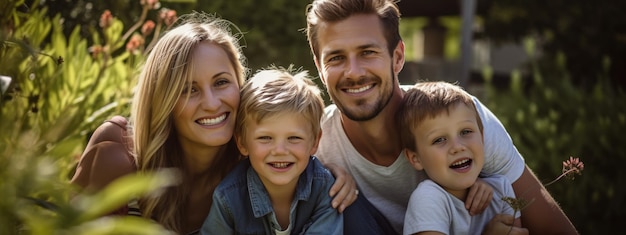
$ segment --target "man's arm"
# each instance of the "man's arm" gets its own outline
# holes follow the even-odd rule
[[[332,207],[337,209],[341,213],[350,205],[357,199],[358,193],[355,180],[352,177],[344,168],[336,164],[328,163],[324,165],[332,174],[335,178],[335,182],[330,189],[329,194],[333,199],[332,203]]]
[[[482,171],[489,174],[500,174],[506,176],[511,182],[517,198],[522,198],[528,200],[535,200],[529,206],[521,211],[522,222],[522,226],[529,229],[530,234],[577,234],[575,227],[572,224],[549,193],[524,162],[520,154],[513,144],[511,138],[502,124],[494,114],[477,99],[474,98],[475,105],[483,122],[484,129],[485,159],[485,164]]]
[[[512,185],[517,198],[533,201],[525,208],[521,211],[522,225],[529,230],[530,234],[578,234],[574,226],[550,194],[537,178],[528,166],[526,166],[521,176]]]
[[[528,235],[529,233],[528,229],[520,227],[519,218],[515,219],[512,215],[506,214],[498,214],[485,226],[485,230],[482,233],[482,235],[500,235],[504,234],[509,235]]]

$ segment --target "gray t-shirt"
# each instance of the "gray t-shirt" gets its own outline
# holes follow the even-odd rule
[[[462,235],[481,234],[486,224],[497,214],[506,214],[513,215],[514,211],[508,204],[500,199],[503,197],[515,197],[511,184],[505,177],[498,175],[495,175],[481,179],[494,189],[492,198],[490,205],[480,214],[471,217],[465,207],[465,203],[447,192],[440,186],[431,180],[426,180],[420,183],[411,196],[405,218],[403,234],[405,235],[428,231],[435,231],[451,235]],[[520,214],[516,213],[516,218],[519,218]]]
[[[424,172],[418,171],[410,165],[403,152],[391,166],[382,166],[374,164],[363,157],[354,147],[346,135],[342,126],[340,112],[334,104],[325,108],[325,114],[322,120],[322,127],[323,133],[316,155],[324,164],[333,163],[343,167],[354,177],[359,189],[376,208],[386,217],[397,232],[402,233],[405,212],[411,194],[418,184],[426,178]],[[495,174],[503,175],[511,182],[515,182],[521,175],[525,166],[524,160],[514,146],[510,137],[498,119],[474,97],[475,103],[484,127],[484,141],[485,163],[482,171],[488,175]]]

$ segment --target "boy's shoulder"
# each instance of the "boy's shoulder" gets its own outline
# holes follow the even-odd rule
[[[251,165],[249,158],[244,158],[226,175],[218,185],[215,191],[222,192],[226,190],[238,189],[244,187],[246,187],[247,183],[247,172]]]
[[[512,190],[512,183],[505,176],[498,174],[494,174],[486,175],[480,174],[480,178],[488,184],[492,186],[494,190],[505,193],[508,191]]]
[[[431,179],[426,179],[419,183],[414,192],[416,191],[421,192],[430,192],[428,193],[438,192],[442,194],[447,194],[447,191],[442,187]]]
[[[313,173],[313,177],[321,177],[326,178],[331,177],[334,181],[334,178],[332,174],[322,163],[318,158],[314,156],[310,156],[309,161],[309,163],[307,167],[311,169]]]

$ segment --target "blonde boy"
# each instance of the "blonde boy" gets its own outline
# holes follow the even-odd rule
[[[341,234],[343,230],[343,217],[331,205],[331,198],[328,194],[334,181],[333,175],[312,155],[316,151],[321,135],[320,120],[323,114],[324,104],[318,88],[307,76],[306,71],[292,75],[286,69],[267,69],[257,73],[242,87],[241,100],[236,119],[235,136],[238,148],[246,158],[219,184],[214,194],[212,208],[202,228],[202,234]]]

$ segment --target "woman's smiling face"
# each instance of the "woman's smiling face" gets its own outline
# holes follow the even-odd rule
[[[174,125],[177,131],[178,139],[183,147],[196,145],[213,146],[221,146],[230,141],[233,135],[237,110],[240,99],[239,86],[236,73],[225,51],[217,45],[207,41],[197,44],[192,55],[191,62],[193,66],[191,86],[186,88],[174,107],[173,114]],[[189,97],[187,100],[187,92],[189,92]]]

